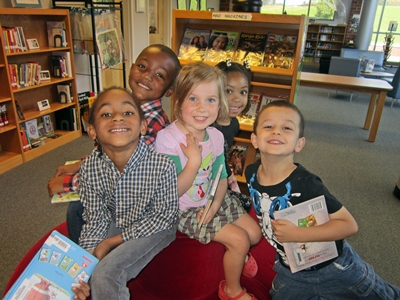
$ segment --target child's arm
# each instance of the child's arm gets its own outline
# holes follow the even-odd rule
[[[178,174],[178,193],[179,197],[186,193],[192,185],[195,177],[200,167],[202,159],[202,147],[199,143],[197,139],[191,133],[186,135],[187,145],[179,144],[184,154],[188,159],[186,164],[181,173]]]
[[[81,161],[80,161],[73,164],[59,166],[57,169],[54,177],[57,177],[62,176],[68,174],[74,173],[78,173],[81,163]]]
[[[76,174],[72,174],[56,177],[53,178],[48,181],[48,192],[50,197],[57,193],[70,192],[76,191],[77,190],[79,174],[77,172]]]
[[[321,225],[310,227],[301,228],[286,220],[272,220],[272,225],[275,235],[279,242],[315,242],[334,241],[342,239],[355,234],[358,230],[358,226],[355,220],[348,210],[343,206],[337,212],[330,214],[330,221]]]
[[[102,242],[98,244],[93,253],[93,255],[97,257],[100,260],[106,256],[109,252],[118,246],[123,243],[122,234],[118,234],[114,236],[106,239],[102,241]]]

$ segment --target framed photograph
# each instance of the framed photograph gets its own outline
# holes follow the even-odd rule
[[[39,44],[37,40],[38,39],[26,39],[26,40],[28,47],[29,50],[38,49],[39,49]]]
[[[49,80],[51,79],[50,72],[48,70],[44,70],[40,72],[40,80]]]
[[[40,8],[42,7],[41,2],[41,0],[11,0],[11,3],[13,7],[31,7]]]
[[[48,100],[46,99],[44,100],[42,100],[37,102],[39,110],[40,111],[47,110],[45,109],[50,109],[50,105]]]

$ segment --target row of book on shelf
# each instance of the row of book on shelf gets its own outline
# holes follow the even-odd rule
[[[59,137],[61,135],[54,133],[54,125],[50,115],[42,115],[40,122],[35,118],[27,121],[20,124],[20,129],[21,137],[23,144],[23,151],[26,152],[32,149],[43,145],[47,139],[54,139]],[[77,108],[72,107],[68,107],[61,110],[56,111],[55,114],[56,123],[55,125],[56,129],[63,131],[72,131],[80,129],[80,123],[78,117],[78,112]]]
[[[8,69],[10,76],[12,89],[18,89],[36,85],[38,85],[43,81],[50,80],[51,76],[55,78],[59,78],[72,77],[72,70],[70,52],[68,51],[56,51],[51,54],[50,58],[51,66],[51,70],[43,70],[41,65],[37,62],[30,62],[18,64],[9,63]]]
[[[6,53],[11,53],[24,52],[41,48],[36,38],[32,37],[33,38],[26,39],[23,28],[21,26],[17,26],[11,27],[3,26],[2,31],[5,49]],[[66,35],[65,22],[61,21],[48,21],[46,22],[48,41],[48,46],[58,48],[67,46]]]
[[[291,36],[272,33],[253,33],[230,31],[213,29],[211,30],[185,28],[184,36],[180,45],[178,56],[180,59],[198,61],[220,62],[228,59],[242,64],[246,61],[251,66],[263,66],[271,68],[282,68],[289,69],[293,67],[293,60],[295,55],[297,40],[297,36]]]

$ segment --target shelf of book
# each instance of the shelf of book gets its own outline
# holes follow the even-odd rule
[[[0,95],[0,144],[0,174],[36,157],[67,143],[81,136],[80,128],[74,128],[70,131],[56,131],[56,112],[65,109],[78,109],[78,100],[75,79],[73,75],[75,73],[73,57],[71,28],[69,11],[66,9],[0,8],[0,24],[2,31],[0,38]],[[43,129],[43,118],[46,114],[51,122],[51,131],[41,131],[40,135],[52,135],[56,132],[57,138],[46,140],[34,146],[26,131],[21,129],[28,122],[35,121],[38,125],[37,129]],[[60,52],[65,54],[69,59],[63,58],[66,63],[61,67],[69,69],[68,76],[63,73],[61,78],[57,78],[50,56]],[[57,47],[49,44],[51,39],[55,40],[54,32],[48,34],[49,26],[48,21],[62,25],[61,36],[62,43]],[[71,103],[60,103],[59,95],[57,89],[57,84],[69,84],[72,95]],[[47,70],[51,77],[47,77],[40,72]],[[39,110],[48,105],[49,109]],[[36,42],[28,44],[28,40]],[[40,106],[38,102],[44,106]]]
[[[294,102],[303,52],[306,35],[307,16],[281,15],[274,15],[254,13],[174,10],[172,20],[172,49],[179,55],[181,64],[185,65],[203,59],[207,64],[216,65],[219,61],[208,61],[208,47],[204,53],[194,52],[196,55],[189,56],[190,52],[187,48],[191,43],[189,36],[190,29],[194,32],[210,32],[210,39],[209,44],[211,44],[211,35],[213,31],[228,32],[237,32],[238,37],[245,33],[249,36],[256,35],[267,36],[265,45],[261,52],[263,57],[258,65],[250,64],[252,75],[250,93],[261,95],[267,95],[272,99],[285,99],[290,102]],[[244,171],[245,167],[254,161],[256,151],[251,144],[250,137],[253,128],[252,121],[247,123],[240,122],[240,131],[235,140],[234,146],[242,146],[241,153],[246,151],[246,157],[240,170]],[[245,183],[244,173],[235,174],[239,182]],[[235,61],[236,53],[225,51],[226,57],[232,56],[232,61]],[[171,99],[171,116],[174,116],[174,99]],[[235,42],[238,46],[243,40],[239,39]],[[259,50],[253,52],[254,56],[259,55]],[[196,57],[192,61],[187,58]],[[255,114],[250,117],[254,120]],[[219,58],[223,56],[214,55]],[[228,45],[230,40],[228,35]],[[262,106],[258,104],[257,108]]]
[[[309,24],[306,39],[304,57],[304,62],[311,63],[319,63],[319,58],[327,51],[336,53],[340,56],[340,51],[344,43],[347,25],[345,24],[332,25],[324,24],[319,24],[315,23],[313,24]]]

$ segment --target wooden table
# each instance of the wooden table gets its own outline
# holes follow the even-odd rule
[[[317,88],[332,89],[344,90],[354,92],[370,93],[371,95],[370,101],[364,125],[365,130],[370,130],[368,141],[373,142],[375,141],[382,113],[385,102],[387,92],[393,88],[386,80],[364,78],[314,73],[302,72],[300,75],[300,85]],[[371,126],[371,121],[373,118],[372,127]]]
[[[393,78],[394,76],[394,74],[392,73],[380,71],[374,71],[370,72],[360,72],[360,74],[361,76],[370,77],[382,78],[383,77]]]

